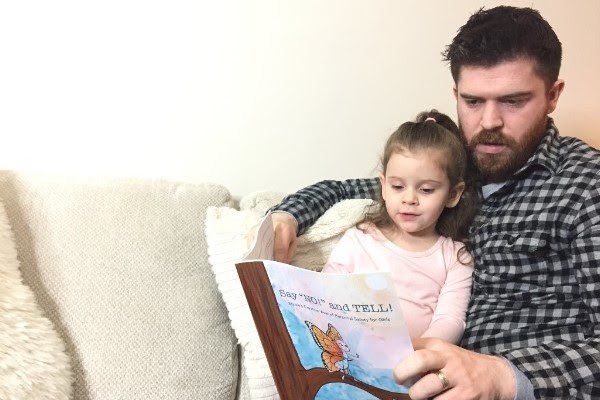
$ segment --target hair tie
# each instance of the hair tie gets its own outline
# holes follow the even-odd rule
[[[436,119],[432,117],[429,117],[423,122],[432,121],[435,123],[437,123]]]

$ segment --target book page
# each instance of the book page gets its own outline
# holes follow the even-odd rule
[[[264,265],[284,321],[303,368],[307,370],[322,368],[330,373],[341,372],[348,384],[351,379],[377,388],[396,393],[407,393],[407,388],[396,383],[393,377],[393,367],[413,352],[412,344],[400,306],[399,300],[390,273],[384,272],[349,274],[325,274],[299,268],[273,261],[264,261]],[[367,393],[347,384],[331,383],[321,388],[314,399],[374,399]]]
[[[274,234],[272,222],[271,213],[268,213],[263,219],[255,232],[255,237],[251,246],[248,252],[244,258],[246,260],[272,260],[274,252]]]

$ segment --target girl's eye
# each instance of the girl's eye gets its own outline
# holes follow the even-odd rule
[[[392,185],[392,188],[396,190],[400,190],[403,189],[403,186],[399,185]]]
[[[426,194],[430,194],[434,192],[435,189],[431,188],[421,188],[421,191]]]

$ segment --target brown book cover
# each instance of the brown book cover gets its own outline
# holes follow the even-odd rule
[[[407,388],[396,383],[393,378],[392,367],[413,351],[391,278],[387,273],[350,274],[323,274],[268,260],[237,262],[236,268],[246,297],[281,400],[339,400],[408,399]],[[259,240],[272,240],[268,234]]]

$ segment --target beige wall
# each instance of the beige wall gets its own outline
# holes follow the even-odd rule
[[[4,142],[0,149],[0,167],[100,175],[148,176],[191,181],[213,181],[225,184],[238,197],[256,189],[293,190],[321,179],[372,176],[383,141],[397,125],[432,106],[455,115],[450,75],[439,54],[471,12],[483,5],[493,6],[500,3],[460,0],[450,2],[335,0],[304,0],[156,1],[114,0],[94,2],[64,1],[4,2],[0,8],[0,130]],[[548,1],[510,1],[506,3],[537,7],[554,27],[565,48],[562,76],[568,83],[554,116],[563,135],[577,136],[600,147],[600,78],[600,2],[596,0]]]

